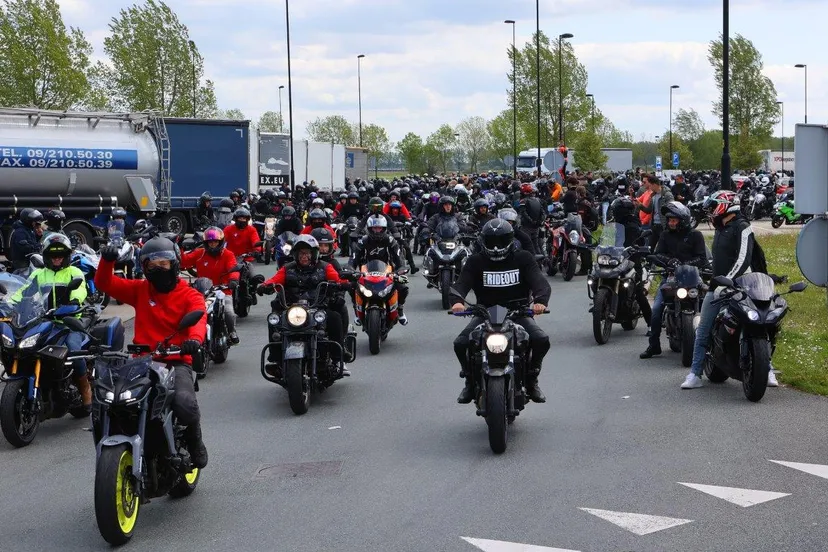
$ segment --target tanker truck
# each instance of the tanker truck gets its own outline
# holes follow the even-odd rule
[[[199,195],[208,189],[216,197],[226,196],[235,188],[250,189],[250,148],[249,121],[234,121],[163,118],[152,112],[122,114],[65,112],[23,108],[0,108],[0,223],[3,248],[7,247],[11,226],[21,210],[28,207],[44,210],[59,208],[67,214],[65,232],[78,243],[92,244],[115,206],[127,209],[130,219],[150,218],[165,231],[192,232]]]

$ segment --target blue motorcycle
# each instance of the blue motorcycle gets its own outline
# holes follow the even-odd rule
[[[99,264],[100,258],[92,248],[85,244],[80,244],[73,252],[71,258],[71,265],[77,267],[83,272],[86,286],[87,286],[87,301],[90,305],[98,307],[102,310],[106,308],[110,301],[109,295],[100,290],[95,286],[94,279]]]

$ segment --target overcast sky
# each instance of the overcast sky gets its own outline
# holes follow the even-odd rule
[[[511,41],[511,27],[502,20],[516,19],[518,47],[530,39],[535,26],[535,2],[531,0],[291,0],[291,31],[294,126],[299,137],[304,136],[307,122],[320,115],[339,114],[355,122],[358,116],[357,54],[366,54],[362,62],[363,121],[382,124],[395,142],[410,131],[426,136],[443,123],[453,124],[472,114],[492,118],[505,108],[509,90],[507,49]],[[710,105],[717,93],[707,55],[708,42],[721,32],[721,0],[540,0],[541,29],[550,36],[570,31],[576,54],[589,73],[589,88],[601,110],[621,129],[631,131],[636,138],[660,134],[669,124],[669,86],[676,83],[682,88],[674,92],[674,110],[696,108],[710,128],[717,127]],[[220,108],[238,108],[254,121],[263,111],[279,109],[278,86],[286,83],[285,13],[283,0],[168,0],[205,58],[207,77],[214,80]],[[752,40],[763,55],[766,75],[772,79],[785,106],[786,135],[794,135],[794,123],[804,120],[804,70],[793,68],[796,63],[808,64],[808,122],[826,122],[828,114],[828,0],[731,0],[731,34],[740,33]],[[81,28],[101,56],[110,18],[133,2],[122,0],[59,0],[67,23]],[[283,110],[287,119],[287,90],[283,92]]]

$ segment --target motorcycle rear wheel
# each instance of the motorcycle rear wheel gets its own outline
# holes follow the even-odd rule
[[[771,222],[772,227],[776,229],[781,227],[783,224],[785,220],[783,216],[779,215],[773,215]]]
[[[383,314],[379,309],[372,309],[367,312],[366,321],[366,333],[368,334],[369,344],[369,350],[372,355],[376,355],[380,352],[382,337],[382,322],[381,318]]]
[[[762,399],[767,388],[767,384],[770,367],[770,354],[768,341],[760,338],[748,339],[748,351],[749,365],[742,365],[743,378],[742,382],[744,394],[749,401],[753,402],[757,402]]]
[[[202,471],[198,468],[194,468],[182,477],[180,481],[168,492],[169,496],[173,498],[182,498],[191,495],[195,490],[198,484],[200,477]]]
[[[285,386],[287,390],[291,409],[296,415],[301,415],[308,412],[310,401],[310,382],[305,380],[304,363],[302,359],[290,359],[284,361],[283,368],[285,379]]]
[[[99,531],[104,540],[113,545],[122,545],[129,541],[133,535],[140,508],[140,501],[132,474],[133,460],[131,449],[126,443],[118,446],[102,448],[96,467],[95,482],[95,514]]]
[[[272,246],[267,242],[266,242],[263,247],[264,251],[264,263],[265,265],[269,265],[271,261],[273,255],[272,254]]]
[[[609,341],[612,329],[612,321],[609,320],[608,313],[610,302],[609,290],[605,288],[601,288],[596,291],[592,313],[593,317],[593,332],[596,342],[600,345],[606,344]]]
[[[491,450],[496,454],[501,454],[506,450],[507,446],[508,433],[507,412],[506,381],[504,377],[498,377],[488,379],[486,386],[486,420],[488,427],[489,442]]]

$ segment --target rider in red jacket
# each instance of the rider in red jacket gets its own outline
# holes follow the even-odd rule
[[[246,208],[238,208],[233,215],[234,224],[229,225],[223,229],[225,239],[227,248],[232,253],[237,256],[253,252],[261,252],[261,247],[255,244],[261,240],[254,226],[250,226],[251,214]]]

